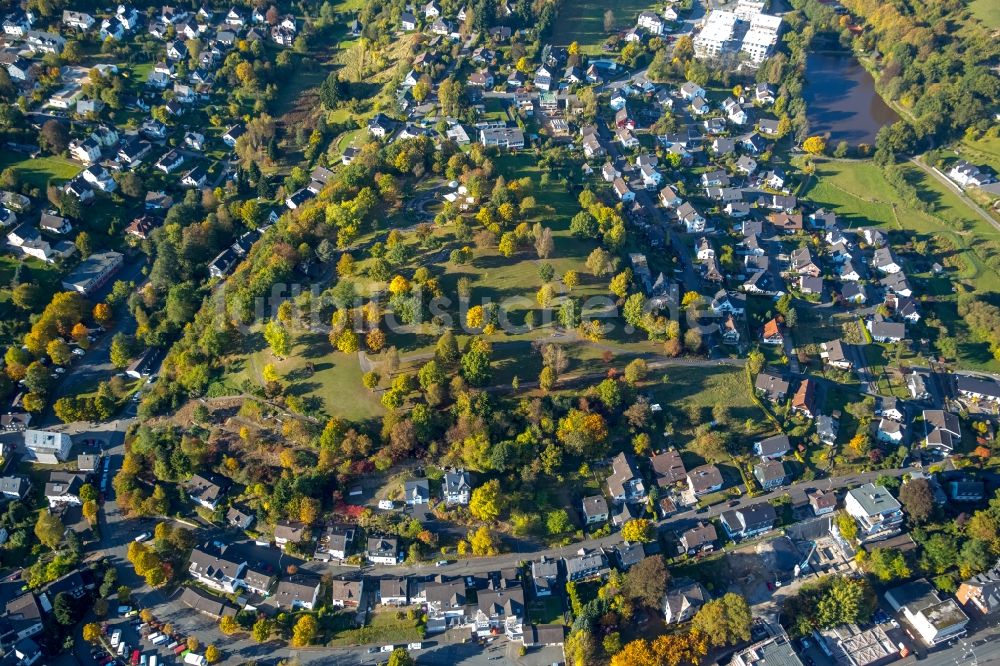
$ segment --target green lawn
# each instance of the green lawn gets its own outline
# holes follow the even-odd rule
[[[607,36],[604,26],[604,15],[609,9],[614,15],[616,29],[623,29],[634,25],[639,12],[650,8],[653,4],[646,0],[609,0],[605,2],[597,2],[593,0],[575,0],[563,3],[558,15],[552,37],[552,44],[565,46],[574,41],[578,42],[582,51],[590,53],[601,53],[601,45]]]
[[[973,0],[969,5],[972,14],[987,27],[991,29],[996,29],[1000,28],[1000,5],[994,0]]]
[[[290,388],[288,393],[302,397],[319,399],[326,413],[353,421],[361,421],[381,417],[383,409],[377,396],[363,387],[361,380],[362,374],[357,354],[347,355],[333,351],[326,337],[319,334],[294,335],[290,357],[280,361],[266,347],[259,336],[251,336],[248,353],[227,364],[227,371],[221,380],[232,390],[241,385],[245,378],[256,384],[261,382],[260,375],[266,364],[273,364]],[[313,363],[312,374],[307,369],[307,363]]]
[[[989,165],[996,172],[1000,172],[1000,137],[989,137],[985,136],[975,140],[967,140],[962,142],[957,147],[960,153],[967,159],[976,163]],[[1000,5],[997,10],[1000,15]]]
[[[404,618],[397,618],[397,611],[387,611],[374,614],[371,618],[367,626],[357,629],[352,629],[340,632],[326,644],[330,647],[343,647],[355,645],[372,644],[376,645],[405,643],[422,640],[424,633],[424,627],[414,620],[410,620],[404,612]]]
[[[48,156],[32,159],[24,154],[11,151],[1,151],[0,156],[0,170],[12,167],[18,171],[22,180],[27,183],[44,191],[50,180],[68,181],[83,169],[81,165],[65,158],[53,156]]]

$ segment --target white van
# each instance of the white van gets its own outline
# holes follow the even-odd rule
[[[407,645],[407,649],[410,650],[421,650],[423,646],[423,642],[412,642]]]
[[[121,630],[115,630],[112,634],[110,643],[112,647],[117,648],[121,640]]]
[[[163,643],[167,642],[168,638],[165,634],[159,634],[156,638],[151,640],[154,645],[159,645]]]

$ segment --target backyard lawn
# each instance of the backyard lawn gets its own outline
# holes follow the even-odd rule
[[[44,191],[50,180],[69,180],[82,170],[82,166],[68,159],[54,156],[47,156],[34,159],[24,154],[11,151],[2,151],[0,155],[0,170],[12,167],[18,171],[22,180],[27,183]]]

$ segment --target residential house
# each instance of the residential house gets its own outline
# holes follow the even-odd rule
[[[903,441],[905,434],[905,425],[897,421],[895,421],[885,418],[881,418],[877,427],[876,438],[880,441],[894,444],[898,444]]]
[[[977,187],[994,182],[994,178],[991,174],[977,166],[970,163],[964,160],[958,160],[947,173],[949,177],[963,188],[971,186]]]
[[[748,538],[764,533],[772,529],[777,518],[777,514],[772,506],[765,502],[764,502],[725,511],[720,516],[722,525],[728,536],[734,540]]]
[[[714,550],[717,534],[714,524],[707,522],[699,522],[697,526],[690,528],[683,532],[679,540],[681,551],[689,555],[693,555]]]
[[[442,492],[443,498],[448,506],[467,505],[469,502],[472,489],[471,482],[471,477],[468,472],[461,470],[455,470],[446,472],[442,482]]]
[[[606,479],[610,495],[614,502],[642,502],[646,500],[647,492],[642,477],[632,456],[622,452],[612,459],[612,474]]]
[[[806,378],[800,384],[798,389],[794,395],[792,400],[791,407],[792,411],[802,413],[811,418],[814,418],[816,414],[816,381],[810,378]]]
[[[531,572],[534,590],[536,597],[551,596],[560,578],[559,564],[558,560],[553,560],[542,556],[539,561],[533,561],[531,567]]]
[[[961,583],[955,595],[959,603],[967,609],[975,608],[984,616],[991,616],[1000,609],[1000,563],[996,563],[991,569],[975,575]]]
[[[660,488],[667,488],[687,481],[687,473],[680,454],[677,450],[672,449],[653,454],[649,459],[653,474],[655,484]]]
[[[243,558],[227,556],[228,546],[220,546],[207,542],[204,546],[193,549],[190,560],[189,573],[195,580],[210,587],[230,594],[234,593],[245,585],[242,579],[247,565]]]
[[[606,575],[609,571],[608,561],[604,549],[588,550],[580,548],[575,556],[564,558],[564,566],[568,580],[573,582]]]
[[[752,472],[763,490],[768,491],[773,490],[786,484],[788,480],[788,474],[783,462],[779,460],[769,460],[756,464]]]
[[[787,379],[781,376],[766,370],[759,373],[755,381],[755,390],[770,401],[775,403],[783,401],[786,397],[790,387]]]
[[[404,483],[404,500],[408,505],[413,506],[429,503],[430,497],[430,492],[429,481],[425,478],[420,479],[410,480]]]
[[[931,393],[928,386],[929,376],[925,373],[917,371],[913,371],[907,377],[907,385],[912,398],[916,400],[927,400],[931,398]]]
[[[687,473],[687,480],[689,489],[692,494],[696,496],[707,494],[721,489],[724,483],[721,471],[715,465],[707,464],[695,468]]]
[[[897,342],[903,340],[906,336],[904,323],[891,322],[886,321],[881,315],[877,314],[867,320],[866,325],[874,341],[882,343],[889,342]]]
[[[603,523],[607,521],[609,516],[609,508],[606,500],[602,495],[586,496],[582,501],[582,511],[585,523],[588,525]]]
[[[50,472],[49,480],[45,485],[44,493],[50,508],[66,505],[82,505],[82,500],[79,495],[80,489],[84,485],[85,475],[59,471]]]
[[[234,505],[227,510],[226,517],[227,524],[245,530],[250,528],[257,518],[245,507]]]
[[[397,565],[402,559],[402,555],[399,549],[398,540],[396,537],[369,537],[367,544],[366,555],[369,561],[375,564]]]
[[[225,495],[227,483],[220,477],[211,475],[212,478],[195,473],[185,484],[185,489],[189,497],[198,504],[213,511],[218,507]]]
[[[284,550],[288,544],[296,544],[304,540],[305,533],[307,529],[306,525],[302,523],[286,521],[278,521],[275,526],[274,533],[274,539],[275,543],[280,549]]]
[[[706,601],[710,598],[706,589],[699,583],[690,579],[682,578],[671,581],[663,600],[664,616],[666,624],[678,624],[690,620]]]
[[[837,502],[836,494],[832,491],[828,490],[815,490],[807,495],[814,514],[817,516],[826,515],[833,512],[836,508]]]
[[[446,580],[441,576],[423,586],[426,597],[428,620],[428,631],[440,631],[455,626],[459,626],[467,623],[467,615],[466,606],[468,602],[467,591],[465,580],[461,578]]]
[[[848,353],[849,349],[847,344],[838,339],[821,344],[821,356],[828,365],[844,370],[849,370],[853,369],[853,365],[852,355]]]
[[[875,250],[873,257],[872,264],[876,269],[885,274],[891,274],[900,272],[902,268],[897,261],[893,252],[889,247],[880,247]]]
[[[4,499],[13,499],[20,500],[24,498],[31,485],[30,480],[24,476],[5,476],[0,478],[0,495]]]
[[[355,528],[351,527],[328,526],[319,534],[313,558],[328,562],[332,559],[343,560],[347,558],[353,546],[355,535]]]
[[[331,591],[331,605],[335,607],[344,608],[354,608],[358,607],[362,598],[364,589],[364,578],[360,580],[347,580],[335,579],[330,583]]]
[[[378,602],[384,605],[404,606],[409,604],[409,578],[403,577],[389,577],[379,580],[378,597]]]
[[[758,456],[765,461],[778,459],[788,454],[791,449],[790,441],[787,435],[783,434],[779,434],[754,443],[753,448],[754,454]]]
[[[477,607],[472,619],[473,629],[478,635],[491,635],[500,631],[510,639],[519,639],[523,632],[523,625],[525,614],[524,590],[518,586],[510,588],[494,590],[480,590],[477,595]]]
[[[822,414],[816,417],[816,430],[818,438],[823,443],[832,446],[836,443],[839,431],[839,419],[833,416]]]
[[[678,219],[683,222],[688,233],[700,233],[705,231],[706,227],[706,219],[694,208],[690,202],[685,202],[677,208]]]
[[[301,610],[312,610],[316,607],[321,586],[320,579],[305,575],[294,575],[287,579],[279,581],[274,593],[269,602],[282,609]]]
[[[845,499],[845,511],[855,519],[859,527],[859,537],[861,541],[874,540],[888,536],[897,531],[903,520],[904,516],[899,503],[888,491],[884,486],[868,483],[856,488],[849,490]]]
[[[780,326],[776,319],[773,318],[764,324],[761,341],[765,344],[774,345],[781,345],[784,341],[780,328]]]
[[[12,643],[32,637],[41,633],[44,627],[43,623],[45,618],[42,607],[37,598],[32,592],[26,592],[8,601],[5,605],[5,611],[0,620],[8,625],[4,627],[4,642]]]
[[[955,384],[957,392],[965,398],[970,399],[975,402],[987,402],[1000,403],[1000,384],[991,380],[979,377],[964,375],[955,375]]]
[[[27,459],[33,461],[44,464],[56,464],[67,461],[72,445],[72,440],[68,434],[53,431],[27,430],[24,433],[24,445],[27,452]]]
[[[613,189],[618,199],[624,202],[630,202],[635,200],[635,193],[630,189],[628,185],[621,177],[614,179],[613,185]]]
[[[923,411],[923,417],[925,428],[924,448],[946,455],[951,454],[956,445],[961,442],[961,430],[958,416],[943,410],[933,409]]]

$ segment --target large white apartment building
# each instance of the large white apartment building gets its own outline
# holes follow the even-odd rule
[[[694,40],[695,54],[701,58],[712,58],[731,53],[741,52],[746,54],[749,62],[756,65],[763,61],[771,52],[777,42],[781,24],[781,17],[761,13],[763,3],[744,0],[738,4],[734,11],[712,11],[708,16],[701,30]]]

